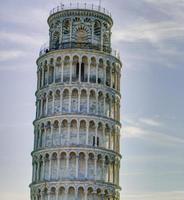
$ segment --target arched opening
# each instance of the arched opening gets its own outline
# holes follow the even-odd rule
[[[46,147],[51,147],[52,146],[52,142],[51,129],[51,122],[47,122],[45,129],[46,127]]]
[[[65,200],[65,188],[64,187],[60,187],[59,190],[59,200]]]
[[[109,162],[110,164],[108,156],[105,156],[105,160],[104,169],[104,181],[107,182],[108,182],[109,170]]]
[[[53,125],[53,146],[59,146],[60,145],[60,141],[59,126],[59,122],[57,121],[55,121]]]
[[[69,178],[73,180],[74,178],[75,180],[76,174],[76,155],[73,151],[71,154],[70,152],[69,159]]]
[[[107,61],[106,74],[106,84],[109,88],[111,85],[111,78],[110,67],[110,63],[111,62]]]
[[[82,59],[81,70],[81,82],[87,82],[88,78],[88,59],[85,55]]]
[[[101,59],[99,60],[98,71],[98,84],[104,84],[104,66],[103,59]]]
[[[91,58],[90,71],[90,82],[92,83],[96,83],[96,71],[97,63],[96,65],[96,60],[93,56],[93,58]]]
[[[49,181],[49,177],[50,179],[49,174],[49,163],[50,161],[49,154],[46,154],[45,157],[45,161],[44,159],[45,163],[45,168],[44,173],[45,171],[44,175],[44,179],[47,181]]]
[[[80,187],[78,190],[78,200],[85,200],[84,188]]]
[[[95,175],[94,172],[94,165],[95,159],[94,158],[94,154],[90,153],[89,155],[88,164],[88,179],[93,180]]]
[[[67,145],[68,137],[68,121],[67,120],[63,120],[61,126],[61,145],[66,146]]]
[[[107,150],[109,148],[110,148],[109,144],[110,136],[110,129],[108,125],[106,125],[105,130],[105,141]]]
[[[40,156],[39,161],[39,174],[38,172],[39,175],[38,180],[41,181],[43,180],[43,160],[42,156]]]
[[[71,112],[77,113],[78,111],[78,102],[79,104],[78,99],[78,90],[76,89],[75,88],[72,92],[71,105]]]
[[[106,117],[110,117],[111,104],[111,100],[108,93],[106,96],[105,105],[106,103],[105,108],[105,115]]]
[[[53,93],[54,92],[50,91],[48,97],[48,115],[51,115],[52,113],[53,97]]]
[[[102,155],[98,155],[97,162],[97,178],[96,176],[97,180],[102,180],[103,178],[103,164]]]
[[[59,32],[55,32],[53,33],[52,42],[52,49],[56,49],[55,50],[59,49],[60,37],[60,33]]]
[[[48,189],[46,187],[43,192],[43,200],[48,200]]]
[[[77,82],[79,79],[79,57],[78,56],[74,56],[73,61],[73,66],[72,70],[73,68],[72,73],[72,82]]]
[[[100,147],[104,147],[104,143],[103,134],[103,127],[102,123],[99,123],[98,126],[98,135],[99,141],[97,145],[98,146]]]
[[[88,188],[87,199],[88,200],[94,200],[93,193],[93,188]]]
[[[56,114],[60,113],[60,98],[61,94],[60,96],[60,90],[57,90],[55,94],[54,108],[54,113]]]
[[[52,59],[50,60],[49,71],[49,84],[52,84],[54,81],[54,64],[53,66],[54,62],[53,64],[54,60]]]
[[[46,93],[45,93],[42,100],[43,100],[42,112],[43,116],[46,116],[46,111],[47,113],[46,108],[46,100],[47,96],[46,98]]]
[[[87,133],[86,121],[82,120],[80,123],[79,134],[79,144],[84,145],[86,144],[86,131]]]
[[[51,180],[57,180],[57,153],[53,153],[51,160]]]
[[[63,97],[62,108],[62,112],[64,113],[68,113],[69,111],[69,90],[67,89],[65,89],[63,93]]]
[[[87,113],[87,94],[86,90],[82,90],[81,92],[80,105],[80,112],[83,113]]]
[[[96,20],[94,24],[94,36],[93,41],[94,39],[94,44],[96,45],[97,49],[100,49],[101,41],[101,25],[100,21]]]
[[[71,24],[70,26],[71,23],[69,19],[65,19],[64,21],[63,19],[62,33],[63,41],[62,39],[63,42],[62,47],[64,48],[69,47],[68,43],[70,43],[67,41],[70,41],[70,28]]]
[[[85,167],[86,167],[85,163],[86,165],[85,160],[85,154],[84,153],[80,153],[79,156],[79,163],[78,172],[78,176],[80,180],[83,179],[85,179]]]
[[[44,81],[44,85],[45,87],[48,83],[48,71],[47,62],[45,62],[44,69],[44,79],[43,83]]]
[[[77,125],[77,121],[76,120],[72,120],[71,124],[70,133],[70,140],[69,141],[71,145],[76,145],[77,143],[77,134],[78,130]]]
[[[55,75],[55,82],[57,83],[61,82],[62,67],[61,64],[61,57],[58,57],[56,61],[55,72],[56,70]]]
[[[70,187],[68,191],[68,200],[75,200],[75,188],[71,187]]]
[[[60,156],[60,174],[59,172],[60,176],[61,181],[62,180],[66,178],[67,177],[67,173],[66,169],[67,165],[66,167],[67,163],[67,157],[65,152],[62,152]]]
[[[91,90],[93,91],[90,91],[89,104],[89,112],[92,114],[96,114],[96,95],[95,91]]]
[[[99,115],[103,115],[104,113],[104,97],[102,92],[99,92],[98,95],[98,113]]]
[[[95,146],[95,143],[96,131],[95,132],[96,128],[95,123],[92,121],[90,121],[89,126],[89,134],[88,138],[89,138],[88,144],[91,146]]]
[[[67,82],[67,84],[70,80],[70,57],[68,56],[66,56],[64,60],[63,73],[63,82]]]
[[[56,188],[52,187],[50,193],[50,200],[56,200]]]

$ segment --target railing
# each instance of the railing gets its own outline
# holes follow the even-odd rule
[[[75,9],[80,9],[97,11],[107,15],[111,17],[111,13],[107,10],[99,5],[100,6],[93,5],[95,4],[79,3],[72,3],[68,4],[62,4],[54,8],[50,11],[50,15],[52,15],[58,12],[66,10]]]
[[[59,48],[51,48],[50,50],[48,43],[46,43],[41,47],[39,56],[41,56],[49,52],[49,51],[63,49],[92,49],[105,52],[108,53],[117,58],[120,59],[120,55],[118,51],[117,50],[113,50],[110,48],[105,46],[101,47],[100,45],[89,43],[83,43],[69,42],[65,42],[67,43],[62,43],[62,44],[57,47]]]

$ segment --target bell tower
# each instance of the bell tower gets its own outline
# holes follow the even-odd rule
[[[37,79],[38,77],[36,96],[36,118],[34,122],[34,148],[32,153],[33,163],[32,183],[30,184],[31,192],[31,200],[106,200],[120,200],[119,174],[121,157],[120,152],[120,101],[121,97],[120,90],[120,84],[122,63],[117,52],[113,51],[111,47],[111,29],[113,25],[113,21],[109,12],[100,6],[76,3],[78,4],[73,4],[58,6],[51,11],[48,20],[50,41],[48,46],[43,47],[37,60]]]

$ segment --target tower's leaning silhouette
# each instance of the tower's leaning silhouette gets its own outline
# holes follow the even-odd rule
[[[43,48],[37,61],[37,75],[38,81],[36,95],[36,118],[34,122],[34,149],[32,153],[33,161],[33,172],[31,187],[31,200],[119,200],[119,173],[121,156],[120,153],[120,130],[121,126],[120,121],[120,94],[121,62],[116,52],[112,51],[111,46],[111,30],[113,23],[110,13],[98,6],[83,4],[70,4],[69,7],[62,5],[52,10],[48,19],[50,40],[48,46]]]

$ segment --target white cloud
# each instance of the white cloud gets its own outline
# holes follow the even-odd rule
[[[113,34],[114,34],[114,40],[115,42],[119,41],[134,42],[143,41],[147,41],[153,44],[156,44],[163,40],[165,40],[171,38],[184,37],[184,27],[179,23],[167,21],[159,22],[148,22],[144,20],[140,20],[137,24],[132,24],[132,26],[130,26],[121,30],[115,30]]]
[[[25,52],[17,50],[4,50],[0,51],[0,62],[13,60],[21,57],[25,55]]]
[[[31,47],[29,46],[34,47],[32,46],[36,47],[39,47],[40,42],[44,39],[42,38],[44,37],[36,35],[32,35],[24,34],[16,32],[9,32],[1,31],[0,34],[0,40],[2,41],[6,41],[8,43],[13,43],[21,45],[26,45],[24,46]]]
[[[122,129],[122,137],[125,138],[137,138],[148,139],[159,144],[171,145],[184,144],[184,139],[174,136],[174,134],[171,135],[171,134],[160,131],[160,126],[164,124],[163,123],[151,118],[140,118],[136,119],[132,118],[133,119],[128,119],[128,121],[125,121],[124,125]],[[157,128],[157,130],[154,129]]]
[[[157,127],[161,125],[162,125],[161,122],[158,121],[154,119],[148,118],[140,118],[142,119],[138,120],[146,125],[153,126],[157,126]]]

